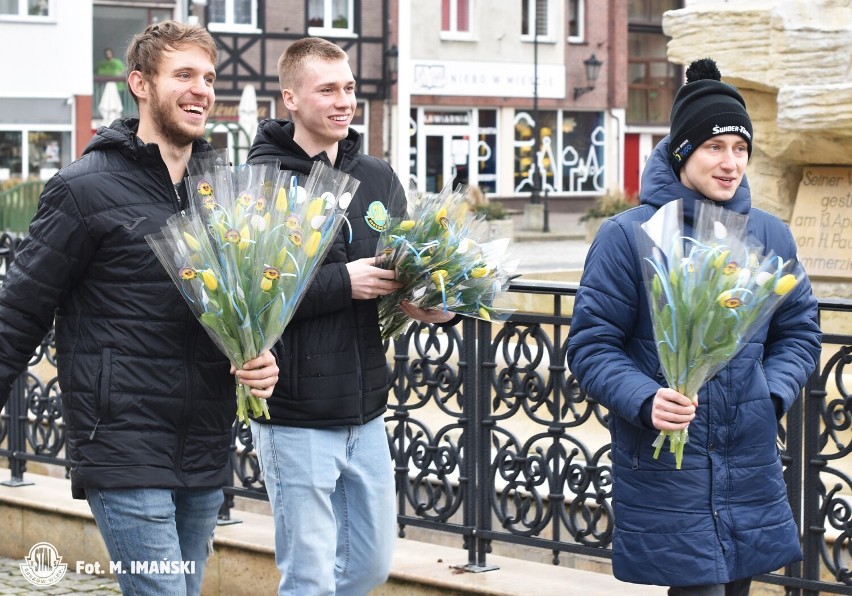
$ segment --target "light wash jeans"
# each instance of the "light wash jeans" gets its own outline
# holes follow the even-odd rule
[[[362,426],[344,426],[320,428],[298,428],[252,422],[251,428],[274,517],[276,563],[282,576],[277,593],[282,596],[364,596],[374,587],[386,581],[389,574],[395,539],[396,517],[395,490],[392,464],[383,419],[379,417]]]
[[[200,594],[204,567],[211,548],[218,512],[225,498],[221,489],[166,489],[150,488],[128,489],[88,489],[87,499],[100,532],[105,542],[113,565],[121,563],[121,573],[115,573],[124,596],[196,596]],[[167,573],[152,573],[138,572],[144,563],[164,561],[171,562]]]

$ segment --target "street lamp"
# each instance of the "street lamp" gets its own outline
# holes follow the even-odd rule
[[[396,45],[392,45],[386,49],[384,53],[386,69],[386,94],[388,98],[390,95],[390,87],[396,83],[395,77],[397,72],[398,64],[398,57],[399,53]]]
[[[583,62],[588,86],[584,87],[574,87],[574,99],[575,101],[584,94],[594,90],[596,81],[599,75],[603,62],[597,59],[594,53]]]

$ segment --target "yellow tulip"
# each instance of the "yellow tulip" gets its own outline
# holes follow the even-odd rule
[[[413,228],[416,222],[413,220],[404,220],[400,222],[399,227],[402,231],[407,231]]]
[[[311,202],[307,209],[304,221],[309,225],[310,225],[313,218],[319,215],[323,212],[325,200],[321,198],[314,198]]]
[[[286,213],[288,209],[288,197],[287,192],[284,188],[280,188],[276,199],[275,206],[275,210],[279,212]]]
[[[448,273],[446,270],[435,270],[431,275],[431,280],[437,285],[442,285],[442,280],[445,281]]]
[[[730,250],[726,250],[719,253],[713,262],[713,267],[717,269],[723,266],[727,259],[730,253]]]
[[[798,281],[794,274],[788,274],[781,277],[776,284],[774,290],[775,294],[782,296],[788,293],[797,285]]]
[[[281,269],[286,261],[287,256],[288,252],[286,246],[283,246],[275,258],[274,264],[276,268]]]
[[[317,252],[319,248],[320,242],[322,238],[322,234],[318,231],[312,230],[309,234],[307,241],[304,244],[304,248],[305,254],[309,257],[313,257]]]
[[[242,251],[249,246],[250,240],[250,231],[248,226],[245,224],[240,232],[240,237],[239,247]]]
[[[481,267],[474,267],[471,271],[471,278],[481,278],[488,274],[489,269],[483,266]]]
[[[183,232],[183,234],[188,246],[193,250],[200,250],[201,248],[199,241],[193,236],[187,232]]]
[[[478,312],[481,318],[487,321],[491,321],[491,319],[490,315],[488,311],[485,307],[480,307]]]
[[[203,281],[205,286],[209,291],[214,292],[218,289],[218,281],[215,276],[211,269],[207,269],[201,272],[201,277]]]

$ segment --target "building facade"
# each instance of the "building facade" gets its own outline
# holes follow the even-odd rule
[[[26,48],[27,60],[3,60],[4,85],[0,91],[0,179],[45,178],[80,155],[94,130],[117,115],[136,116],[136,106],[124,84],[127,71],[119,71],[129,39],[148,24],[170,18],[205,24],[220,49],[216,107],[209,123],[214,144],[231,148],[234,161],[243,160],[250,142],[240,122],[240,100],[249,85],[255,91],[257,118],[287,117],[279,93],[277,59],[290,43],[307,35],[323,36],[347,50],[358,85],[358,112],[353,126],[365,135],[365,152],[385,158],[418,189],[432,191],[459,184],[478,186],[489,195],[519,206],[544,194],[552,210],[571,210],[612,189],[637,190],[640,172],[653,144],[667,132],[669,107],[682,73],[666,61],[661,11],[681,7],[679,0],[540,0],[500,1],[476,0],[209,0],[4,0],[0,5],[0,47],[8,57]]]

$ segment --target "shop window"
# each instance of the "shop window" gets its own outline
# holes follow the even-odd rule
[[[213,31],[257,30],[257,0],[208,0],[208,27]]]
[[[496,193],[497,171],[496,165],[497,145],[497,110],[481,109],[478,112],[478,136],[476,150],[476,165],[478,172],[478,186],[484,191],[490,193]]]
[[[565,193],[602,192],[604,185],[604,155],[605,141],[602,112],[541,111],[538,115],[538,123],[531,112],[519,111],[515,114],[514,161],[515,165],[514,180],[514,193],[531,193],[537,171],[541,177],[543,191]]]
[[[28,160],[29,166],[28,170],[29,178],[39,178],[45,181],[52,176],[63,166],[70,162],[70,152],[71,136],[70,132],[40,131],[29,131],[28,136]]]
[[[19,131],[0,131],[0,184],[10,179],[18,179],[22,178],[22,133]]]
[[[345,34],[350,34],[354,33],[353,14],[353,0],[309,0],[308,11],[308,20],[309,34],[324,32],[336,35]]]

